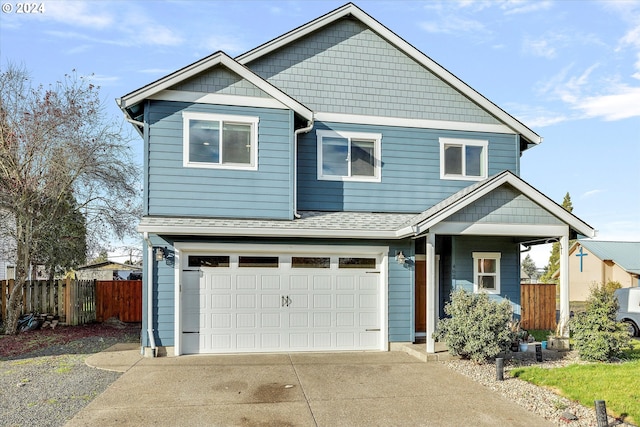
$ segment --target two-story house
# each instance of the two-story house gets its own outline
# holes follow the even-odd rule
[[[517,317],[520,307],[520,246],[556,239],[565,247],[577,234],[592,236],[595,230],[519,178],[521,154],[540,143],[541,137],[353,4],[349,3],[235,58],[219,51],[117,99],[128,121],[136,127],[144,140],[144,215],[138,228],[146,242],[144,269],[145,295],[143,345],[149,355],[166,348],[168,354],[244,352],[364,350],[383,351],[426,336],[426,351],[434,352],[432,333],[452,290],[459,287],[510,299]],[[562,318],[568,317],[568,285],[562,277]]]

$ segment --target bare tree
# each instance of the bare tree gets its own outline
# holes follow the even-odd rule
[[[49,251],[53,240],[70,236],[59,236],[65,229],[59,225],[70,218],[69,200],[75,201],[72,211],[80,213],[87,227],[87,235],[96,240],[105,239],[114,234],[119,238],[132,232],[139,216],[138,184],[139,170],[132,158],[128,135],[120,124],[108,121],[99,94],[99,89],[88,80],[73,73],[47,87],[33,85],[25,68],[9,64],[0,75],[0,213],[0,232],[4,232],[6,240],[15,241],[16,285],[9,297],[4,333],[15,333],[21,308],[21,292],[25,285],[29,268]]]

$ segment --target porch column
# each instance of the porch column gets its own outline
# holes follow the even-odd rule
[[[568,323],[570,316],[570,307],[569,302],[570,298],[569,291],[569,243],[568,230],[560,239],[560,258],[559,262],[560,274],[559,278],[560,294],[560,317],[557,331],[559,336],[565,337],[569,337]]]
[[[435,330],[437,312],[436,289],[437,284],[436,281],[435,254],[435,234],[429,233],[426,237],[426,322],[426,353],[435,353],[435,342],[432,336]]]

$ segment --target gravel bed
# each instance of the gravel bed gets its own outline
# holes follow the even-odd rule
[[[543,362],[535,361],[535,352],[511,353],[499,356],[504,358],[504,381],[496,381],[496,367],[494,363],[479,364],[466,360],[451,360],[442,363],[449,368],[472,379],[532,412],[537,414],[558,426],[581,427],[597,427],[595,407],[589,408],[559,395],[549,390],[510,376],[509,371],[515,368],[532,365],[544,368],[551,368],[565,366],[574,363],[580,363],[576,351],[568,352],[543,351]],[[632,427],[632,425],[609,417],[609,426],[627,426]],[[577,419],[573,420],[572,415]]]
[[[82,336],[71,341],[49,345],[42,345],[37,349],[24,354],[0,357],[0,426],[15,427],[37,426],[42,427],[55,427],[62,426],[111,384],[120,377],[121,373],[102,370],[87,366],[84,361],[88,356],[103,350],[119,342],[134,342],[140,329],[132,328],[125,330],[105,331],[103,326],[103,330],[91,330],[83,333],[94,334],[102,332],[102,336]],[[34,339],[44,342],[43,337],[50,337],[51,333],[47,331],[33,331],[40,334],[39,339],[34,333]],[[76,333],[80,327],[71,327],[65,335]],[[0,341],[14,338],[0,337]],[[60,330],[61,335],[66,331]]]

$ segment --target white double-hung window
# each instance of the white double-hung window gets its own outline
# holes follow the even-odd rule
[[[500,265],[501,253],[497,252],[472,252],[474,268],[474,292],[485,292],[499,294],[500,292]]]
[[[379,182],[381,178],[380,164],[381,134],[324,130],[317,130],[317,156],[318,160],[317,169],[318,179],[323,180],[356,181],[372,181]]]
[[[248,169],[253,170],[257,169],[258,135],[258,117],[240,116],[190,112],[183,112],[183,166],[189,167],[240,169]]]
[[[484,140],[461,139],[455,138],[440,138],[440,167],[442,179],[467,180],[479,180],[487,178],[488,162],[488,141]]]

